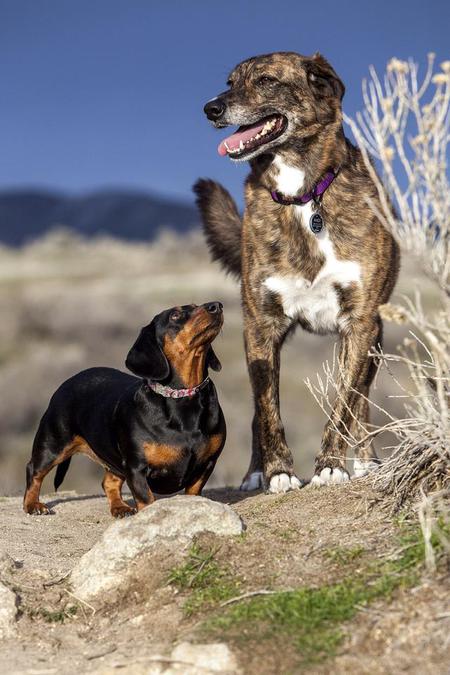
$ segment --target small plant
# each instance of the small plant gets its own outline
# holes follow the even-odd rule
[[[60,610],[53,611],[46,608],[42,607],[35,609],[30,609],[27,614],[33,619],[38,618],[42,618],[48,623],[65,623],[65,621],[73,618],[77,613],[78,608],[75,604]]]
[[[335,563],[341,565],[346,565],[361,557],[366,549],[362,546],[358,545],[350,548],[347,548],[338,546],[330,548],[324,550],[323,555],[330,560]]]
[[[277,532],[277,534],[279,538],[289,542],[290,541],[297,540],[299,536],[298,534],[298,530],[295,528],[291,527]]]
[[[345,636],[342,624],[352,619],[360,609],[377,600],[390,600],[397,589],[411,587],[418,583],[425,558],[425,544],[419,527],[404,523],[401,527],[397,548],[388,555],[367,565],[363,570],[344,578],[341,582],[317,588],[307,587],[242,600],[208,623],[209,629],[236,641],[249,640],[287,640],[297,649],[302,666],[313,665],[334,655]],[[325,554],[342,565],[359,558],[365,551],[364,547],[344,548],[336,547]],[[436,557],[440,558],[445,551],[438,536],[433,541]]]
[[[239,582],[232,577],[229,570],[220,566],[214,558],[219,549],[204,549],[194,544],[190,549],[187,560],[184,564],[172,570],[167,582],[177,587],[182,591],[192,590],[184,605],[184,611],[188,617],[201,608],[211,607],[236,595],[239,589]]]

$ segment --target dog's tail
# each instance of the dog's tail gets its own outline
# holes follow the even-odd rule
[[[197,196],[196,201],[200,211],[203,223],[203,227],[207,243],[213,259],[219,261],[226,271],[237,277],[241,276],[241,236],[242,222],[236,205],[230,194],[218,183],[208,179],[200,179],[193,185],[193,190]]]
[[[54,479],[54,486],[56,492],[62,483],[64,479],[70,464],[71,459],[70,457],[57,465],[56,471]]]

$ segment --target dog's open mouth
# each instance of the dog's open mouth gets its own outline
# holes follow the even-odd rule
[[[288,125],[285,116],[275,114],[264,118],[255,124],[242,126],[233,134],[222,141],[218,147],[218,151],[219,155],[224,156],[228,155],[232,158],[240,157],[252,152],[257,148],[275,139],[283,133]]]

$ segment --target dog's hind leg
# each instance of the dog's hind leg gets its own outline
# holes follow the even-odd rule
[[[54,417],[47,411],[41,421],[33,443],[32,455],[26,469],[26,487],[23,505],[24,511],[29,514],[37,515],[50,513],[49,508],[43,503],[39,501],[39,497],[42,483],[45,477],[54,467],[70,460],[73,454],[90,448],[82,437],[70,434],[68,430],[55,421]],[[65,470],[61,473],[65,475]]]
[[[377,318],[371,322],[360,322],[352,326],[350,330],[341,337],[339,358],[338,389],[336,399],[330,420],[326,424],[322,440],[322,448],[315,461],[315,474],[311,482],[313,486],[342,483],[349,480],[349,475],[345,468],[346,453],[349,439],[356,433],[360,439],[364,433],[363,426],[368,417],[368,408],[359,393],[367,397],[370,385],[376,372],[376,365],[368,353],[379,344],[381,332],[381,321]],[[372,448],[368,445],[358,454],[358,460],[373,462],[377,461]],[[359,419],[356,415],[363,415]]]
[[[123,518],[134,514],[137,510],[124,503],[122,496],[121,491],[124,480],[106,469],[104,478],[102,482],[102,486],[110,506],[111,515],[116,518]]]
[[[349,450],[352,454],[354,477],[360,477],[365,475],[370,471],[376,469],[380,463],[372,443],[368,442]],[[367,399],[368,390],[361,392],[362,396],[360,396],[354,407],[353,412],[355,419],[353,419],[351,426],[352,437],[358,441],[363,439],[367,434],[368,425],[370,420],[369,411],[369,403]]]
[[[47,411],[43,416],[34,440],[31,458],[26,468],[26,487],[23,504],[24,511],[28,514],[33,515],[50,514],[49,508],[43,503],[39,501],[40,492],[42,483],[45,477],[58,462],[58,458],[60,455],[60,447],[52,432],[50,419]],[[61,461],[68,458],[64,456]]]
[[[376,356],[371,356],[366,381],[360,389],[360,395],[353,409],[353,418],[351,426],[352,436],[357,440],[363,440],[367,434],[368,426],[370,422],[370,410],[368,398],[371,385],[375,377],[378,370],[380,361]],[[354,448],[353,455],[353,463],[354,477],[360,477],[377,468],[380,463],[372,443],[368,441],[367,442]],[[374,345],[378,351],[382,345],[382,324],[380,318],[379,323],[379,332]]]
[[[41,469],[36,469],[32,460],[31,459],[26,468],[26,484],[27,482],[23,505],[24,510],[27,514],[34,515],[49,514],[50,511],[46,504],[39,501],[40,490],[43,480],[49,471],[53,468],[54,464],[52,463]]]

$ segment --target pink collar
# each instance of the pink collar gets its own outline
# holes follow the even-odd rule
[[[166,398],[178,399],[180,398],[191,397],[198,393],[202,389],[211,381],[208,375],[205,380],[195,387],[190,388],[178,389],[171,388],[170,386],[160,384],[160,383],[147,380],[147,383],[150,389]]]

